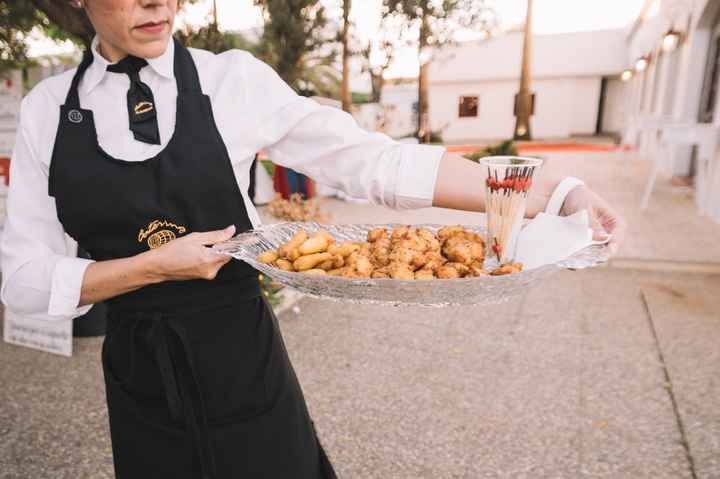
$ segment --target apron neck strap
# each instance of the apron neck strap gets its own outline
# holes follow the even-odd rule
[[[73,109],[80,109],[80,106],[78,90],[79,83],[88,67],[93,63],[93,55],[90,49],[88,49],[83,53],[83,58],[73,78],[65,103],[66,106]]]
[[[188,49],[184,46],[175,38],[173,38],[175,50],[174,57],[174,72],[179,95],[183,92],[189,92],[202,93],[202,91],[196,66]]]

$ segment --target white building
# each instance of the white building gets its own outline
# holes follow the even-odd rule
[[[623,97],[619,77],[627,65],[627,52],[626,35],[623,29],[533,36],[531,65],[532,80],[531,89],[535,95],[534,114],[531,121],[532,136],[537,139],[564,138],[574,135],[593,135],[597,133],[619,133],[622,128],[620,121]],[[444,141],[451,143],[472,142],[504,139],[512,137],[515,124],[513,109],[515,96],[518,90],[521,67],[523,32],[510,32],[485,41],[463,43],[437,52],[430,66],[429,79],[429,94],[430,124],[432,131],[442,131]]]
[[[665,160],[660,166],[682,175],[689,175],[695,177],[696,199],[701,211],[720,221],[720,166],[717,147],[720,130],[719,84],[720,80],[720,0],[648,0],[641,15],[629,30],[626,61],[634,75],[628,83],[631,89],[628,95],[628,121],[626,127],[626,138],[641,145],[648,157],[656,161]]]

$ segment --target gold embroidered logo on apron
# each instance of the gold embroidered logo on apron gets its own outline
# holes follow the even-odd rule
[[[154,107],[152,103],[147,101],[143,101],[134,106],[134,112],[136,115],[140,115],[152,111]]]
[[[138,236],[138,242],[143,243],[147,238],[147,244],[150,249],[154,249],[168,243],[177,237],[177,234],[182,234],[186,232],[186,228],[164,220],[155,220],[148,224],[147,229],[140,229]]]

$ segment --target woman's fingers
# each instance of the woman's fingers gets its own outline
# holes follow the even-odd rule
[[[224,229],[206,232],[194,233],[190,235],[196,241],[203,245],[213,245],[225,241],[229,239],[234,235],[236,230],[234,225],[231,225]]]
[[[609,238],[609,233],[602,224],[601,219],[596,208],[589,208],[591,228],[593,231],[593,241],[605,241]]]
[[[608,229],[612,236],[609,243],[609,247],[611,255],[615,255],[617,253],[620,246],[624,240],[627,228],[625,221],[619,216],[615,215],[608,223]]]

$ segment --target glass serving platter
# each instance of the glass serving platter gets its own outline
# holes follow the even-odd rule
[[[577,270],[596,266],[608,261],[607,246],[592,245],[559,262],[534,269],[503,276],[485,276],[469,278],[425,280],[411,280],[352,278],[329,276],[317,276],[285,271],[257,261],[258,254],[271,249],[276,249],[291,239],[297,230],[304,229],[310,234],[319,229],[327,230],[337,241],[365,241],[369,230],[376,228],[393,229],[401,224],[327,224],[294,222],[264,225],[252,231],[243,233],[213,247],[216,251],[247,263],[279,283],[313,297],[357,303],[373,303],[397,306],[408,305],[439,307],[458,305],[480,305],[501,303],[521,294],[531,287],[538,285],[551,275],[564,269]],[[425,228],[435,233],[445,225],[419,224],[412,227]],[[476,225],[470,226],[465,225],[466,229],[485,235],[485,227]]]

